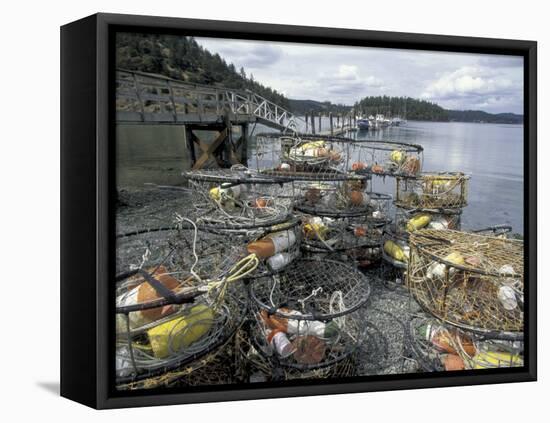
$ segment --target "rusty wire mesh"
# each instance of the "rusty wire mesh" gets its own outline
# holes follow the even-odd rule
[[[337,181],[363,181],[366,177],[349,173],[350,165],[350,152],[352,148],[353,140],[348,138],[320,135],[314,135],[296,134],[291,136],[268,133],[255,135],[256,142],[253,151],[254,157],[251,161],[260,174],[288,180]]]
[[[409,261],[407,282],[409,289],[416,300],[422,307],[441,320],[454,325],[483,333],[488,336],[511,337],[523,336],[523,242],[448,230],[420,230],[411,234],[410,239],[411,252]]]
[[[396,187],[395,204],[400,207],[411,209],[425,209],[432,210],[460,208],[467,206],[468,194],[468,186],[469,176],[459,172],[452,173],[448,172],[441,172],[437,173],[424,173],[415,178],[396,178]]]
[[[395,229],[397,233],[413,232],[420,229],[435,229],[442,230],[447,229],[456,230],[460,230],[461,226],[461,221],[462,209],[443,209],[436,211],[424,211],[416,209],[407,209],[400,207],[395,207]]]
[[[409,323],[408,334],[410,340],[411,352],[423,371],[452,371],[478,369],[519,367],[523,366],[523,341],[488,339],[478,334],[462,330],[425,315],[420,314],[413,317]]]
[[[352,144],[350,151],[350,164],[348,169],[358,174],[370,175],[412,177],[417,176],[422,169],[423,153],[423,149],[421,145],[388,141],[358,141]]]

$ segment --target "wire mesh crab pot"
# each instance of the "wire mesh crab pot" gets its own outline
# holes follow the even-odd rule
[[[389,215],[392,197],[386,194],[368,191],[367,180],[351,180],[349,181],[324,181],[295,183],[295,189],[296,197],[294,206],[295,210],[311,215],[336,218],[368,216],[375,220],[386,221]]]
[[[326,379],[351,377],[357,375],[357,353],[350,355],[334,364],[322,367],[306,370],[280,365],[278,358],[269,351],[264,351],[262,346],[256,343],[250,329],[246,330],[244,326],[236,335],[236,354],[238,381],[246,383],[275,382],[302,379]]]
[[[441,209],[437,211],[412,209],[405,209],[400,207],[396,207],[395,216],[395,229],[397,233],[413,232],[420,229],[432,229],[443,230],[447,229],[456,230],[460,230],[461,226],[461,221],[462,209]]]
[[[156,230],[123,236],[117,239],[116,264],[117,268],[115,317],[116,339],[116,371],[117,385],[123,386],[147,379],[149,385],[164,381],[167,373],[193,367],[194,362],[207,354],[213,353],[231,338],[244,319],[248,302],[245,288],[236,282],[256,271],[259,260],[246,252],[245,238],[241,237],[242,244],[228,241],[227,236],[199,230],[192,225],[169,230]]]
[[[523,337],[523,242],[448,230],[420,230],[411,234],[410,239],[411,250],[408,271],[407,283],[410,291],[421,307],[443,321],[463,329],[480,333],[487,337],[503,339],[517,339]]]
[[[286,222],[291,216],[293,196],[284,191],[280,182],[272,178],[262,176],[248,171],[229,169],[216,169],[184,172],[183,177],[188,181],[191,192],[190,208],[186,211],[199,227],[234,230],[239,229],[252,229],[271,226]]]
[[[127,312],[131,307],[117,306],[116,377],[116,384],[122,388],[129,384],[142,381],[147,385],[153,386],[166,383],[174,378],[174,374],[188,375],[201,366],[201,362],[196,362],[210,353],[214,353],[228,342],[242,323],[247,309],[246,297],[242,295],[243,288],[233,286],[228,288],[221,303],[204,296],[197,298],[191,303],[182,303],[176,302],[164,307],[143,308],[138,311]],[[145,320],[138,328],[131,325],[136,324],[137,318]]]
[[[395,205],[401,207],[409,209],[439,210],[442,209],[455,209],[467,206],[468,188],[468,184],[469,176],[459,172],[454,173],[444,172],[439,173],[424,173],[415,178],[397,178],[395,201]]]
[[[338,180],[363,180],[355,175],[350,175],[348,171],[350,164],[350,153],[353,143],[352,139],[331,136],[296,134],[291,136],[269,133],[257,135],[255,147],[253,151],[255,165],[259,173],[269,176],[290,180],[311,180],[320,181],[325,180],[329,181]]]
[[[370,284],[364,275],[353,267],[337,261],[323,260],[301,259],[295,261],[280,274],[270,277],[259,279],[249,285],[252,312],[255,320],[251,336],[258,350],[271,360],[276,360],[281,367],[302,372],[333,366],[355,353],[364,340],[365,328],[359,314],[359,310],[366,302],[370,293]]]
[[[414,358],[418,363],[420,368],[424,371],[453,371],[479,369],[523,367],[523,341],[487,339],[478,334],[462,330],[450,325],[446,325],[433,317],[419,315],[412,318],[408,327],[408,335],[410,342],[410,348]]]
[[[358,141],[353,144],[350,154],[351,162],[348,168],[358,174],[376,175],[383,176],[415,177],[422,171],[423,153],[423,147],[419,145],[414,144],[386,141]]]
[[[384,228],[387,221],[382,221],[377,218],[371,220],[367,217],[357,218],[344,218],[338,219],[306,215],[302,215],[302,228],[303,234],[302,249],[305,254],[312,257],[348,262],[363,268],[376,264],[381,259],[381,241]]]

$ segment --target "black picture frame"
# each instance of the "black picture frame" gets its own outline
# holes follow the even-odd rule
[[[536,167],[537,133],[537,44],[533,41],[525,41],[297,26],[110,14],[99,13],[61,27],[61,395],[97,409],[297,396],[532,381],[537,378],[536,319],[537,246],[537,171]],[[359,377],[352,380],[304,381],[277,386],[266,384],[247,386],[209,387],[188,392],[162,391],[116,392],[113,388],[113,334],[110,325],[115,303],[111,300],[114,248],[114,156],[114,56],[113,41],[116,31],[133,31],[158,33],[189,34],[200,36],[424,50],[515,55],[524,56],[524,174],[525,282],[525,348],[526,366],[521,368],[476,371]]]

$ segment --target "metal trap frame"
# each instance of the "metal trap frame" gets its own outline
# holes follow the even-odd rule
[[[390,195],[371,191],[368,187],[367,181],[354,181],[322,181],[295,183],[295,189],[296,197],[294,205],[295,210],[311,215],[336,218],[355,217],[370,217],[372,221],[379,219],[381,223],[389,218],[392,198]]]
[[[358,311],[365,305],[370,293],[370,283],[364,275],[352,266],[336,261],[328,260],[300,259],[295,261],[282,272],[275,276],[258,279],[249,285],[249,293],[251,300],[251,309],[255,322],[252,332],[253,341],[259,351],[277,361],[283,367],[306,371],[332,366],[354,353],[364,340],[365,328]]]
[[[398,177],[396,180],[396,186],[395,205],[403,208],[412,209],[444,210],[451,209],[459,209],[467,206],[469,176],[461,172],[432,172],[428,173],[423,173],[415,178],[404,178]]]
[[[350,153],[351,163],[349,169],[357,174],[402,177],[406,178],[415,177],[421,172],[423,161],[423,147],[416,144],[396,142],[394,141],[382,141],[366,140],[364,141],[355,141],[352,145]]]
[[[488,339],[479,334],[462,330],[454,326],[448,325],[433,317],[425,315],[417,315],[412,317],[407,328],[411,351],[420,368],[424,371],[431,372],[518,367],[522,367],[524,362],[523,357],[523,341]]]
[[[173,305],[175,311],[167,317],[162,317],[140,327],[139,331],[131,329],[129,313],[125,309],[117,308],[117,318],[126,322],[126,332],[118,332],[116,344],[116,385],[123,389],[127,385],[147,380],[146,384],[153,386],[166,383],[172,373],[187,375],[197,368],[202,358],[222,348],[231,338],[243,322],[246,314],[247,302],[242,286],[229,286],[224,293],[223,302],[208,301],[207,297],[203,296],[196,299],[191,304]],[[143,309],[139,312],[155,310],[153,309]]]
[[[343,218],[337,219],[306,215],[302,215],[302,227],[303,235],[302,248],[304,255],[318,259],[322,258],[346,262],[362,268],[369,267],[377,263],[381,257],[381,239],[387,221],[381,222],[378,218],[373,221],[367,217],[357,218]]]
[[[324,135],[309,135],[296,133],[292,135],[285,135],[270,133],[256,134],[256,143],[253,152],[255,165],[258,172],[264,175],[287,180],[338,181],[355,180],[361,180],[366,178],[348,172],[350,164],[350,152],[354,141],[348,138]]]
[[[462,209],[439,209],[435,210],[427,209],[409,209],[395,206],[395,232],[400,233],[413,232],[420,229],[435,229],[442,230],[446,229],[457,230],[461,230],[461,223]]]
[[[247,383],[276,382],[295,380],[327,379],[353,377],[357,375],[357,353],[349,355],[344,359],[333,364],[318,368],[307,370],[298,369],[291,367],[281,365],[275,356],[264,352],[261,346],[257,345],[254,338],[251,334],[251,326],[243,325],[236,335],[236,355],[238,378],[240,382]]]
[[[205,228],[234,230],[241,229],[255,229],[283,223],[291,218],[292,204],[293,197],[284,192],[281,180],[264,176],[241,168],[235,169],[219,169],[184,172],[183,176],[188,182],[191,194],[190,207],[187,211],[198,226]]]
[[[502,339],[519,339],[523,337],[523,271],[524,257],[523,242],[519,241],[448,230],[443,231],[423,229],[410,234],[410,244],[411,250],[408,270],[407,285],[412,295],[421,307],[444,322],[469,331],[480,333],[487,337]]]
[[[242,235],[229,235],[201,230],[183,220],[177,228],[158,228],[121,235],[117,238],[116,261],[117,266],[115,320],[117,350],[116,359],[116,386],[123,386],[147,379],[147,384],[154,385],[155,377],[164,380],[165,374],[193,366],[195,361],[215,351],[229,339],[242,322],[246,313],[248,301],[245,289],[236,282],[257,271],[259,260],[247,253],[245,246],[248,239]]]

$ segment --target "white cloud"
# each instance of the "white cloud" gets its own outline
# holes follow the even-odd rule
[[[473,94],[480,95],[503,93],[514,87],[514,83],[504,75],[496,73],[488,68],[466,66],[449,73],[446,73],[438,79],[430,83],[421,96],[429,99],[437,99],[456,96],[465,96]]]

